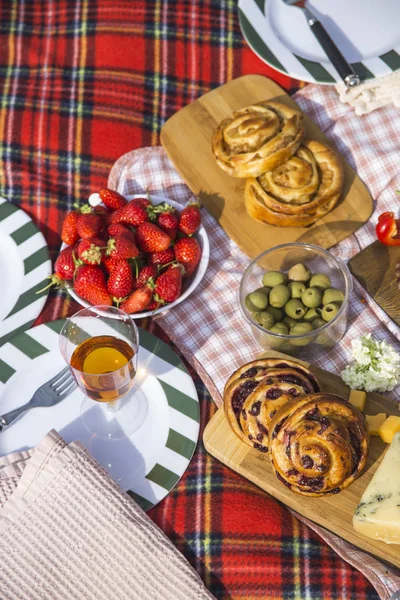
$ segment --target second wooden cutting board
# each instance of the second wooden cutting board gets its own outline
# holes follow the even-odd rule
[[[377,241],[365,248],[351,259],[348,264],[349,268],[352,273],[366,290],[382,308],[393,320],[396,324],[400,326],[400,294],[398,281],[396,275],[396,271],[397,263],[400,263],[400,246],[396,246],[388,247]]]
[[[289,490],[278,480],[272,468],[268,455],[257,451],[241,441],[234,433],[225,415],[224,408],[220,407],[205,428],[203,436],[204,445],[210,454],[285,504],[316,523],[335,533],[363,550],[400,567],[400,545],[389,544],[362,536],[353,529],[352,519],[361,497],[381,461],[387,445],[382,442],[378,436],[371,436],[368,461],[363,474],[347,488],[336,494],[317,498],[301,496]],[[345,398],[349,397],[350,390],[338,376],[303,362],[298,361],[309,367],[320,383],[323,391],[337,394]],[[376,414],[380,412],[398,415],[398,404],[379,394],[368,392],[365,414]],[[289,358],[282,354],[271,351],[265,353],[263,357],[276,357]]]
[[[294,101],[276,84],[268,78],[258,75],[246,75],[227,83],[203,96],[175,114],[164,125],[161,134],[161,141],[170,158],[189,187],[221,225],[227,233],[249,257],[253,258],[263,251],[280,244],[296,241],[317,244],[327,249],[349,236],[367,221],[372,211],[372,200],[365,186],[353,170],[342,158],[345,174],[345,180],[341,203],[333,211],[308,228],[283,228],[257,222],[247,214],[244,203],[244,190],[245,180],[231,177],[218,167],[211,150],[212,134],[220,122],[234,111],[257,102],[274,99],[300,110]],[[313,121],[304,115],[307,138],[318,140],[334,148],[332,144]]]

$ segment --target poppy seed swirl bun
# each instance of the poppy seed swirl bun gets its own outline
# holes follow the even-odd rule
[[[212,150],[219,166],[231,176],[240,178],[257,177],[266,171],[271,170],[287,161],[297,150],[304,136],[303,117],[300,112],[282,103],[273,101],[264,101],[237,111],[222,121],[213,134],[212,143]]]
[[[278,479],[292,491],[307,496],[321,496],[332,493],[336,493],[350,485],[360,474],[365,466],[368,452],[369,436],[363,415],[346,400],[335,394],[317,393],[299,398],[292,399],[279,409],[271,421],[269,432],[269,454],[273,468]]]
[[[224,405],[225,413],[234,432],[243,442],[262,452],[268,452],[268,434],[272,418],[278,409],[290,399],[312,393],[320,389],[317,381],[310,371],[298,363],[288,360],[272,359],[261,359],[248,363],[236,371],[229,379],[224,392]]]

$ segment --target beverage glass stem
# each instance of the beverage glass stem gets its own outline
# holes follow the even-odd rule
[[[116,412],[119,410],[120,406],[120,399],[115,400],[115,401],[107,403],[107,405],[109,412]]]

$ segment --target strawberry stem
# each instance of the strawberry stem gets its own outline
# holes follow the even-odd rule
[[[50,279],[50,283],[46,286],[40,290],[36,291],[35,294],[39,294],[45,291],[53,286],[56,286],[58,290],[59,289],[65,288],[66,286],[65,282],[62,280],[55,274],[48,276],[48,279]]]

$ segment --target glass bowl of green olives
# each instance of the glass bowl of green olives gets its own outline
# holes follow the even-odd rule
[[[352,280],[349,270],[343,261],[319,246],[302,243],[291,243],[278,246],[266,251],[253,260],[243,274],[239,291],[241,312],[248,323],[257,342],[266,350],[275,350],[303,358],[310,359],[331,348],[342,338],[347,328],[348,304],[352,286]]]

